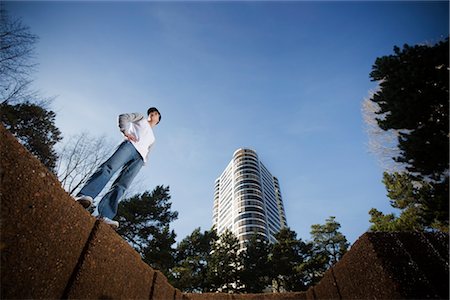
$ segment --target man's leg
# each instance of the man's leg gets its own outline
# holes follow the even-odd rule
[[[134,147],[129,141],[125,141],[120,144],[114,153],[109,159],[99,166],[95,173],[90,177],[84,186],[80,191],[77,196],[89,196],[95,198],[101,191],[103,189],[114,174],[116,172],[130,160],[135,151]]]
[[[109,191],[101,200],[98,206],[99,217],[106,217],[110,219],[113,219],[117,213],[118,205],[119,201],[124,193],[140,170],[144,163],[141,157],[137,151],[135,151],[136,153],[135,157],[124,166],[120,174],[111,187]]]

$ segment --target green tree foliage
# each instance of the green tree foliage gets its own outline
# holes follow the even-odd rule
[[[171,273],[170,280],[174,286],[185,292],[204,292],[212,290],[211,284],[209,283],[207,275],[208,267],[208,261],[214,245],[218,239],[218,237],[215,229],[201,233],[200,228],[196,228],[190,235],[185,238],[177,245],[175,258],[176,264]]]
[[[269,286],[271,277],[271,266],[269,259],[272,247],[271,246],[266,239],[257,234],[254,234],[249,241],[246,242],[246,249],[240,254],[242,255],[243,269],[241,275],[241,281],[244,286],[245,293],[260,293]]]
[[[319,254],[324,254],[328,259],[328,267],[330,267],[338,261],[347,252],[349,245],[346,238],[342,233],[338,231],[341,226],[336,220],[334,216],[332,216],[327,219],[325,224],[315,224],[311,226],[311,236],[313,241],[314,247],[315,252]]]
[[[305,286],[305,290],[309,287],[314,285],[318,283],[329,266],[329,258],[326,254],[313,244],[313,242],[308,242],[305,246],[304,255],[306,259],[299,265],[295,267],[295,271],[300,274]]]
[[[153,267],[160,270],[168,277],[169,271],[174,266],[174,250],[172,246],[175,242],[176,235],[174,231],[170,231],[170,222],[176,220],[179,214],[175,211],[171,211],[171,204],[170,200],[169,187],[158,186],[151,192],[146,192],[138,194],[119,203],[117,218],[120,224],[118,232],[126,240],[140,253],[144,261]]]
[[[286,291],[300,291],[306,289],[305,281],[300,272],[300,266],[306,261],[307,245],[301,239],[297,239],[296,233],[288,228],[282,228],[275,236],[277,242],[273,245],[270,262],[272,269],[272,276],[274,287],[277,292]]]
[[[422,231],[430,228],[434,228],[443,231],[448,231],[446,224],[438,221],[436,221],[428,226],[428,222],[424,219],[430,211],[430,207],[433,207],[433,216],[439,213],[443,214],[448,208],[448,202],[438,201],[433,201],[437,194],[442,194],[434,190],[437,186],[425,181],[419,181],[412,179],[410,174],[404,173],[395,173],[391,174],[385,173],[383,181],[386,186],[388,192],[388,196],[391,200],[391,206],[401,210],[400,216],[396,217],[393,213],[385,215],[376,209],[372,209],[368,212],[371,216],[370,222],[372,223],[370,230],[375,231]],[[444,204],[444,207],[434,207],[441,204]],[[435,219],[441,219],[445,216],[440,216]],[[422,205],[422,203],[427,203],[427,205]],[[428,209],[424,210],[425,206]]]
[[[143,260],[156,269],[161,270],[166,276],[170,276],[170,270],[174,265],[174,254],[175,250],[171,246],[175,244],[176,235],[173,229],[171,231],[169,225],[165,225],[153,234],[152,238],[148,240],[148,244],[143,250]]]
[[[220,236],[218,241],[214,245],[209,261],[207,274],[208,280],[211,284],[211,291],[217,291],[233,293],[241,291],[241,284],[240,275],[242,268],[242,261],[239,254],[239,250],[240,248],[238,239],[231,231],[227,230]]]
[[[3,125],[7,129],[33,154],[50,170],[54,171],[58,157],[54,148],[55,144],[62,139],[60,130],[55,125],[55,113],[46,109],[41,106],[27,102],[14,105],[0,104],[0,118]]]
[[[246,242],[244,249],[240,249],[238,239],[228,230],[218,238],[215,230],[206,231],[202,234],[199,228],[177,245],[176,264],[172,271],[171,280],[175,286],[187,292],[211,292],[220,291],[233,293],[238,292],[259,293],[270,287],[275,291],[302,291],[319,282],[325,272],[333,262],[339,260],[349,247],[345,237],[338,231],[340,224],[336,222],[334,217],[330,217],[324,225],[313,224],[311,233],[313,240],[308,242],[297,239],[296,233],[288,228],[283,228],[276,235],[277,243],[271,244],[257,234],[253,235],[250,240]]]
[[[424,230],[423,221],[420,217],[420,206],[416,205],[417,199],[429,196],[422,193],[426,189],[414,186],[413,182],[407,173],[396,173],[392,174],[384,173],[384,177],[383,182],[388,190],[388,196],[391,200],[391,206],[399,209],[402,211],[400,216],[396,217],[393,213],[385,215],[381,212],[373,208],[369,212],[371,217],[370,222],[373,224],[370,228],[371,231],[409,231]]]
[[[384,216],[375,210],[371,210],[371,215],[374,222],[378,222],[376,228],[401,228],[405,226],[409,228],[435,228],[448,230],[449,174],[449,100],[449,38],[432,46],[420,45],[414,46],[404,45],[403,49],[394,46],[394,54],[377,58],[370,74],[371,80],[379,82],[380,90],[374,94],[371,100],[379,106],[377,122],[380,128],[384,130],[400,130],[398,141],[400,153],[394,160],[406,166],[407,173],[403,176],[397,174],[385,175],[385,183],[397,182],[397,187],[387,186],[393,202],[401,210],[406,209],[405,215],[402,220],[397,221],[395,216],[391,215]],[[414,212],[418,213],[412,217],[418,223],[414,224],[405,224],[406,218],[411,217]],[[402,199],[408,199],[408,206],[401,205]],[[403,192],[407,194],[401,196],[397,194]],[[405,190],[402,185],[410,187]]]

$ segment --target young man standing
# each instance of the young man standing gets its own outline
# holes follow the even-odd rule
[[[98,167],[95,173],[91,176],[75,198],[81,205],[87,209],[92,205],[94,199],[102,190],[117,171],[121,168],[121,172],[106,195],[100,201],[98,207],[99,219],[117,229],[120,224],[116,221],[112,220],[117,213],[118,203],[122,196],[146,161],[149,152],[155,141],[155,137],[153,133],[153,128],[161,121],[161,116],[159,112],[155,107],[150,107],[147,112],[147,119],[140,113],[121,114],[118,119],[119,130],[124,134],[125,140],[118,147],[111,157]]]

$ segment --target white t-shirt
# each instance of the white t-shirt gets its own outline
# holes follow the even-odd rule
[[[142,157],[145,163],[147,162],[147,158],[151,148],[155,141],[155,137],[152,128],[145,117],[138,113],[134,113],[130,114],[123,114],[119,116],[119,127],[121,131],[127,133],[132,134],[136,137],[137,141],[130,141]]]

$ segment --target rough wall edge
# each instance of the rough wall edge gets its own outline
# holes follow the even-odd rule
[[[87,253],[88,253],[90,245],[98,230],[99,226],[99,220],[96,220],[84,247],[81,253],[77,263],[68,281],[62,296],[61,298],[64,299],[68,299],[68,296],[71,289],[76,280],[77,277],[84,262]]]
[[[69,271],[70,276],[65,282],[64,289],[59,297],[63,299],[68,299],[71,291],[80,273],[81,268],[86,260],[86,256],[90,249],[93,241],[99,229],[101,221],[96,220],[92,223],[92,227],[87,230],[87,239],[83,241],[82,247],[79,255],[76,259],[75,265],[71,271]],[[22,145],[19,142],[15,136],[9,132],[0,122],[0,131],[12,139],[6,138],[0,140],[0,147],[2,147],[1,156],[3,156],[3,147],[17,143],[15,147],[21,147],[23,151],[31,155],[27,159],[33,159],[35,164],[39,165],[43,168],[47,170],[47,168],[32,154]],[[149,287],[149,300],[156,294],[155,287],[156,278],[158,272],[148,265],[143,262],[146,266],[152,270],[154,275],[152,286]],[[69,199],[71,197],[67,193],[61,186],[56,176],[50,172],[49,173],[54,181],[58,183],[53,187],[54,191],[59,190],[58,192],[65,193]],[[173,296],[175,299],[176,290],[173,286],[169,284],[164,274],[160,273],[158,278],[166,282],[171,288],[170,293],[173,289]],[[3,192],[3,181],[5,173],[2,167],[0,170],[0,181],[1,185],[0,190],[0,197]],[[134,252],[136,256],[140,257],[140,256],[132,247],[132,246],[125,242],[132,252]],[[87,212],[81,218],[94,218]],[[78,203],[73,205],[78,208]],[[123,238],[116,233],[122,240]]]
[[[57,177],[49,170],[31,153],[0,123],[0,195],[2,203],[1,212],[3,225],[1,229],[2,283],[1,296],[9,298],[60,298],[77,263],[95,222],[92,217],[63,190]]]
[[[151,300],[153,299],[154,289],[157,277],[157,272],[154,272],[153,274],[152,285],[150,289],[149,298]]]

